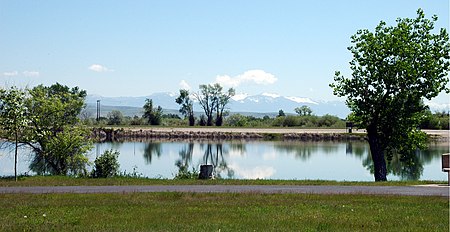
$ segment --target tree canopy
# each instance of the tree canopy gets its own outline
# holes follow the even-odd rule
[[[163,112],[162,108],[161,106],[155,107],[153,105],[153,100],[151,99],[146,99],[146,101],[143,107],[144,112],[143,117],[144,118],[146,118],[149,124],[152,125],[160,125],[161,123],[161,119]]]
[[[79,174],[84,171],[88,160],[85,154],[91,147],[91,143],[88,138],[89,132],[86,128],[81,125],[78,116],[84,107],[84,100],[86,96],[86,92],[77,87],[70,88],[57,83],[50,86],[39,85],[33,88],[22,91],[15,88],[7,91],[1,89],[0,100],[1,104],[0,117],[0,122],[1,130],[8,133],[2,135],[2,137],[12,141],[11,135],[14,134],[14,139],[16,144],[19,142],[31,148],[35,156],[29,168],[37,173],[48,173],[60,175]]]
[[[72,88],[57,83],[50,86],[39,85],[29,90],[30,97],[26,99],[26,104],[30,121],[30,127],[27,131],[26,143],[32,148],[36,155],[31,169],[38,173],[43,172],[48,172],[59,175],[76,174],[83,173],[88,160],[84,153],[90,150],[92,144],[87,138],[89,134],[88,130],[80,124],[80,120],[78,116],[84,107],[84,102],[87,92],[76,87]]]
[[[14,174],[16,182],[17,180],[17,172],[18,150],[19,144],[23,142],[23,138],[30,119],[27,118],[27,109],[25,105],[26,92],[22,90],[15,87],[13,87],[9,89],[0,89],[0,127],[2,132],[1,137],[9,140],[14,141],[15,149],[15,158]]]
[[[303,106],[295,108],[294,110],[298,115],[305,116],[310,116],[312,113],[313,112],[310,107],[309,107],[305,105],[303,105]]]
[[[206,117],[206,126],[212,126],[214,119],[214,114],[216,117],[215,122],[217,126],[221,126],[223,122],[223,113],[227,104],[228,104],[231,97],[235,95],[235,90],[232,88],[225,92],[222,92],[224,88],[217,83],[216,84],[200,85],[200,92],[193,95],[198,100],[200,105],[203,109],[205,113]]]
[[[182,89],[180,91],[180,95],[175,99],[176,103],[180,105],[180,107],[179,112],[189,119],[189,124],[190,126],[194,126],[195,122],[195,120],[193,108],[193,102],[191,98],[190,99],[190,94],[188,90]]]
[[[353,55],[350,67],[352,73],[351,77],[345,77],[339,72],[335,72],[334,83],[330,84],[334,91],[335,95],[348,98],[346,102],[352,112],[352,117],[360,127],[366,128],[372,157],[374,164],[374,176],[376,181],[386,181],[386,159],[390,160],[394,154],[401,154],[403,160],[408,161],[416,149],[423,146],[426,137],[424,133],[417,129],[426,112],[427,108],[423,103],[424,99],[431,99],[443,91],[450,92],[447,87],[448,79],[450,46],[448,33],[444,28],[435,33],[434,24],[437,20],[437,16],[433,16],[431,20],[426,18],[424,12],[419,8],[416,19],[400,18],[396,20],[397,26],[388,26],[382,20],[373,32],[366,30],[358,30],[356,34],[351,37],[352,46],[348,48]]]

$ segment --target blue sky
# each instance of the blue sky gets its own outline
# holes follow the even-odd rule
[[[199,84],[218,82],[227,87],[234,86],[238,93],[259,94],[264,92],[326,100],[336,99],[328,85],[332,81],[335,70],[339,70],[348,75],[351,56],[346,48],[350,45],[350,37],[359,29],[373,29],[382,19],[392,25],[397,17],[415,17],[417,8],[422,8],[429,19],[434,13],[439,16],[437,27],[449,28],[449,1],[445,0],[322,0],[310,1],[298,0],[286,1],[243,0],[216,1],[208,0],[112,1],[46,1],[0,0],[0,84],[5,85],[34,86],[41,83],[47,85],[57,82],[70,86],[78,86],[92,94],[107,96],[145,96],[157,92],[176,92],[182,87],[189,87],[196,92]],[[436,101],[448,103],[448,95],[439,97]]]

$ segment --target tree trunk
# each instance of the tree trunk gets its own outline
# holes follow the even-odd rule
[[[387,171],[385,158],[384,153],[384,151],[382,147],[375,131],[368,129],[368,137],[370,148],[372,158],[374,166],[374,173],[375,181],[387,181]]]
[[[194,126],[195,124],[195,118],[193,114],[190,114],[189,117],[189,126]]]
[[[207,118],[207,126],[212,126],[213,124],[212,115],[208,115]]]
[[[215,121],[216,126],[222,126],[223,122],[223,120],[222,116],[217,116],[216,119],[216,123]]]
[[[17,166],[18,160],[17,162],[18,156],[18,133],[16,129],[15,138],[15,165],[14,169],[15,175],[15,179],[16,183],[18,179],[17,176]]]

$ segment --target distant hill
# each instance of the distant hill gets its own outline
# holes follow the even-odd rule
[[[306,105],[310,107],[315,115],[321,116],[326,114],[335,115],[341,118],[346,118],[350,111],[343,101],[326,101],[316,100],[306,97],[284,96],[274,94],[265,93],[258,95],[252,95],[240,94],[233,97],[228,106],[230,113],[240,113],[246,115],[251,115],[257,117],[263,117],[264,115],[273,116],[277,115],[280,108],[286,113],[291,114],[295,113],[294,108]],[[163,93],[155,93],[148,96],[136,97],[104,97],[97,95],[88,95],[86,99],[87,107],[88,111],[95,115],[96,110],[96,101],[100,99],[101,107],[101,115],[105,117],[107,113],[113,110],[120,110],[126,116],[142,115],[142,108],[147,98],[152,99],[154,104],[162,107],[165,113],[169,113],[178,114],[179,105],[174,101],[178,94],[161,92]],[[437,111],[448,110],[448,105],[433,104],[432,102],[427,102],[433,112]],[[193,106],[197,115],[201,114],[202,108],[197,103]]]
[[[240,113],[246,115],[251,115],[257,117],[263,117],[264,115],[273,116],[277,115],[280,108],[286,113],[295,113],[294,108],[306,105],[312,109],[314,114],[319,115],[331,114],[344,118],[348,115],[349,111],[344,102],[336,101],[331,102],[321,101],[316,101],[309,98],[292,97],[288,97],[272,94],[264,93],[260,95],[236,95],[229,103],[228,108],[231,113]],[[102,116],[106,116],[107,113],[113,110],[119,110],[126,116],[142,115],[142,107],[145,103],[146,98],[152,99],[154,104],[162,107],[166,113],[178,113],[179,105],[175,102],[176,94],[170,93],[156,93],[148,96],[136,97],[105,97],[97,95],[88,95],[86,100],[88,111],[95,113],[96,105],[96,101],[100,99]],[[202,109],[197,103],[194,107],[196,112],[200,113]]]

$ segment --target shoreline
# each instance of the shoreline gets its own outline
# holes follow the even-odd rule
[[[95,140],[102,141],[114,141],[142,139],[185,139],[230,140],[240,139],[257,140],[289,140],[312,141],[363,141],[366,137],[365,130],[353,130],[353,133],[348,133],[346,129],[310,129],[288,128],[226,128],[206,127],[202,128],[194,127],[190,128],[188,127],[178,128],[166,127],[134,128],[93,128],[92,136]],[[429,137],[431,141],[449,141],[450,133],[448,130],[423,130]]]

